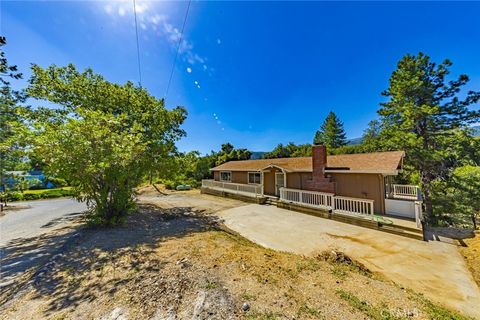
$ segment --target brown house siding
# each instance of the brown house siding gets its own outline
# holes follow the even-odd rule
[[[230,182],[244,184],[248,184],[248,172],[233,171],[231,174],[232,181]]]
[[[229,181],[233,183],[248,184],[248,172],[244,171],[232,171],[231,174],[231,181]],[[214,174],[214,180],[216,181],[220,181],[220,171],[215,171]]]
[[[383,176],[379,174],[368,174],[346,173],[331,173],[332,178],[336,183],[336,194],[340,196],[359,198],[365,198],[374,200],[374,209],[376,213],[385,213],[385,203],[384,199],[385,195],[384,182]]]
[[[376,213],[385,214],[385,190],[384,179],[382,175],[378,174],[344,173],[330,173],[329,175],[336,186],[335,191],[335,195],[357,198],[374,200],[374,209]],[[312,181],[312,173],[304,172],[287,173],[287,188],[307,190],[308,181]],[[269,195],[275,195],[275,173],[282,171],[276,168],[271,168],[264,173],[264,194]],[[248,171],[231,171],[232,183],[248,184]],[[220,171],[214,171],[214,180],[220,181]]]
[[[292,173],[288,173],[287,176],[287,188],[298,189],[305,189],[306,181],[308,181],[312,179],[312,173],[304,172],[306,173],[294,172]]]

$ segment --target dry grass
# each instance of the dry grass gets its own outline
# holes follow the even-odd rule
[[[340,252],[327,252],[315,257],[307,257],[265,249],[227,230],[207,216],[193,212],[191,208],[159,209],[152,207],[143,207],[139,214],[132,216],[128,227],[105,230],[88,230],[55,264],[51,271],[34,283],[26,294],[17,298],[4,309],[0,308],[0,319],[87,319],[104,317],[115,318],[120,314],[131,319],[250,319],[408,319],[464,319],[459,316],[433,304],[422,297],[383,279]],[[244,302],[251,307],[246,313],[242,309]]]
[[[477,231],[474,238],[466,239],[464,241],[467,247],[461,247],[460,250],[461,253],[464,257],[466,261],[467,265],[473,276],[477,284],[480,286],[480,231]]]

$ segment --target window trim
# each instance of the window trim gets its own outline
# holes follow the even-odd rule
[[[247,172],[247,183],[253,185],[262,185],[262,173],[257,171],[252,171],[254,172]],[[250,174],[258,174],[259,176],[259,183],[251,183],[250,180]],[[254,180],[255,182],[255,177]]]
[[[231,182],[232,180],[232,172],[230,171],[220,171],[219,176],[219,181],[224,182]],[[223,180],[222,177],[222,173],[228,173],[230,178],[228,179],[230,180]]]

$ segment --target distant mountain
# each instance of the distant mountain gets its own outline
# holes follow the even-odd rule
[[[267,152],[252,152],[250,159],[253,160],[259,159],[263,158],[263,155]]]
[[[357,145],[362,143],[362,138],[360,137],[358,138],[348,139],[347,141],[347,145]]]

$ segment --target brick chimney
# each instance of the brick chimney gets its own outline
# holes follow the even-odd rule
[[[324,171],[327,164],[327,153],[326,146],[322,145],[313,145],[312,150],[312,161],[313,173],[313,177],[318,176],[324,176]]]
[[[305,189],[313,191],[325,192],[330,193],[335,193],[336,186],[334,181],[333,183],[330,178],[326,178],[325,173],[325,169],[327,165],[327,151],[326,146],[322,145],[314,145],[312,148],[312,180],[306,181],[305,185]]]

